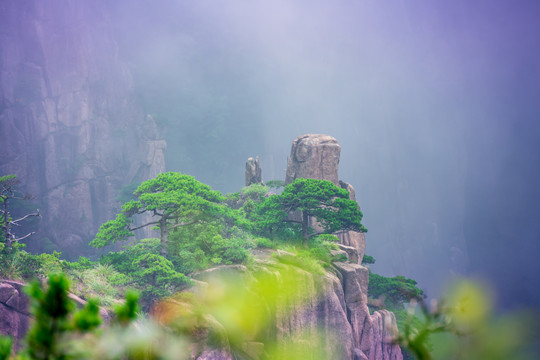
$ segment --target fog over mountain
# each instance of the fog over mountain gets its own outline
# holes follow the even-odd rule
[[[501,304],[508,306],[540,304],[535,284],[540,280],[534,254],[539,236],[535,226],[539,209],[539,191],[535,181],[539,173],[540,64],[539,7],[534,1],[462,1],[444,2],[414,1],[372,2],[281,1],[244,3],[239,1],[161,2],[157,7],[140,0],[119,5],[114,9],[122,54],[130,62],[146,110],[167,125],[167,168],[187,172],[223,191],[235,191],[243,182],[243,163],[248,156],[260,155],[265,179],[283,178],[291,140],[302,133],[326,133],[336,137],[342,146],[340,177],[356,187],[368,232],[368,252],[377,258],[376,270],[388,274],[403,274],[417,279],[433,294],[437,294],[451,275],[479,275],[497,284]]]
[[[107,18],[120,60],[128,65],[139,104],[154,120],[167,143],[165,158],[167,170],[183,171],[223,192],[237,191],[243,185],[245,160],[250,156],[260,156],[264,180],[283,179],[292,140],[303,133],[323,133],[336,137],[342,147],[339,177],[355,186],[367,229],[367,253],[378,259],[373,269],[386,275],[403,275],[417,279],[430,295],[438,295],[453,276],[470,275],[489,280],[497,290],[499,304],[504,308],[540,307],[540,266],[536,260],[540,237],[537,225],[540,214],[540,58],[540,4],[533,0],[381,1],[312,1],[165,0],[157,1],[133,0],[129,1],[95,1],[92,6]]]

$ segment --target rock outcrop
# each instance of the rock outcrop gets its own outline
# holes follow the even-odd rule
[[[145,180],[164,170],[164,151],[166,144],[161,138],[153,118],[145,115],[138,103],[134,91],[133,81],[126,65],[120,60],[118,48],[112,36],[111,23],[101,3],[51,0],[46,2],[32,0],[28,1],[4,1],[0,5],[0,104],[0,175],[14,173],[22,182],[24,191],[35,196],[42,215],[39,232],[34,238],[47,238],[60,247],[65,256],[80,254],[81,246],[90,241],[101,223],[111,218],[118,209],[116,200],[123,186]],[[40,244],[29,239],[28,244],[38,251]]]
[[[336,352],[338,358],[376,360],[402,359],[401,351],[398,345],[393,344],[391,340],[397,330],[396,320],[393,314],[385,310],[377,311],[371,315],[367,304],[367,294],[369,278],[369,272],[367,268],[360,265],[365,253],[366,243],[365,234],[353,231],[340,231],[335,234],[340,240],[340,254],[345,253],[349,259],[349,263],[334,263],[335,274],[339,279],[336,286],[326,286],[322,302],[327,309],[332,308],[331,314],[317,314],[324,324],[328,316],[340,324],[333,329],[338,329],[339,335],[338,340],[331,342],[342,350]],[[293,142],[286,172],[286,185],[298,178],[310,178],[328,180],[348,191],[351,199],[356,200],[355,191],[352,185],[339,180],[338,169],[341,149],[336,139],[328,135],[308,134],[297,137]],[[339,299],[340,308],[336,306],[330,299]],[[310,218],[310,226],[317,227],[315,220]],[[343,315],[348,320],[346,325],[340,320]],[[329,287],[335,290],[329,292]],[[291,214],[292,218],[298,214]]]
[[[296,178],[310,178],[330,181],[348,191],[351,199],[356,201],[355,191],[352,185],[340,180],[338,173],[341,148],[336,139],[328,135],[316,134],[307,134],[298,137],[293,140],[285,180],[286,184],[292,183]],[[361,262],[365,253],[366,242],[364,233],[352,231],[340,231],[335,234],[340,240],[341,244],[355,248],[358,254],[358,263],[362,263]],[[317,230],[317,225],[314,219],[309,219],[309,225]],[[299,214],[291,214],[290,217],[299,217]]]
[[[260,273],[270,275],[272,292],[264,293],[272,299],[255,297],[264,305],[258,304],[260,310],[269,312],[259,317],[271,320],[262,339],[257,331],[241,346],[253,359],[259,359],[261,355],[276,346],[286,352],[292,348],[307,358],[322,358],[345,360],[402,360],[400,347],[392,342],[397,332],[396,320],[392,313],[382,309],[370,314],[367,304],[368,269],[359,264],[344,262],[334,263],[333,268],[323,275],[315,275],[293,265],[287,264],[296,255],[283,252],[278,257],[281,261],[257,258],[253,268]],[[209,301],[204,299],[205,296],[215,297],[214,288],[219,287],[221,292],[233,292],[239,296],[254,291],[253,284],[259,285],[270,277],[258,277],[242,266],[223,266],[202,272],[196,276],[198,282],[194,290],[196,303]],[[200,355],[196,358],[200,360],[234,358],[225,336],[220,336],[219,347],[213,346],[207,340],[199,339],[198,346]],[[214,324],[220,334],[226,333],[220,324]],[[186,312],[185,304],[178,304],[183,308],[180,312]],[[292,276],[294,289],[290,289]],[[219,357],[212,355],[220,353]]]
[[[355,248],[358,252],[358,263],[361,263],[365,253],[366,243],[365,234],[360,232],[352,231],[341,231],[335,234],[340,240],[341,244]],[[356,201],[355,188],[350,184],[340,180],[339,185],[341,188],[346,189],[349,193],[350,199]]]
[[[30,304],[29,299],[23,289],[26,284],[18,281],[10,280],[0,280],[0,334],[13,337],[15,341],[15,348],[19,349],[21,339],[23,339],[29,328],[32,318],[30,311]],[[74,302],[78,308],[84,307],[88,302],[73,293],[69,293],[68,296]],[[111,317],[108,311],[104,307],[99,307],[99,314],[107,325],[110,321]]]
[[[314,134],[306,134],[296,138],[293,142],[287,167],[285,183],[287,184],[291,183],[298,178],[310,178],[315,179],[328,180],[339,186],[338,169],[341,148],[336,139],[328,135]]]
[[[0,334],[11,336],[15,339],[15,347],[18,348],[20,339],[25,335],[29,327],[30,319],[28,298],[23,291],[24,284],[16,281],[6,280],[2,280],[0,283]]]
[[[248,186],[252,184],[262,184],[262,172],[259,161],[259,157],[258,156],[254,158],[249,157],[246,163],[245,178],[245,185]]]
[[[394,314],[387,310],[378,310],[371,316],[372,326],[372,340],[370,348],[370,359],[375,359],[380,360],[384,359],[393,360],[402,360],[403,356],[399,346],[391,341],[397,332],[396,320]]]

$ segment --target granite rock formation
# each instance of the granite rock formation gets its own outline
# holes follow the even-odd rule
[[[281,300],[274,313],[269,313],[269,317],[273,318],[274,328],[268,330],[265,338],[284,347],[289,343],[300,349],[307,358],[324,355],[328,358],[344,360],[402,360],[401,348],[392,342],[397,330],[395,317],[391,312],[380,310],[370,314],[367,304],[368,269],[361,265],[348,262],[338,262],[323,276],[313,274],[291,265],[285,265],[274,260],[257,258],[255,268],[268,274],[273,274],[278,284],[274,290]],[[194,292],[204,296],[206,290],[232,279],[236,284],[241,283],[248,287],[252,279],[248,270],[241,266],[224,266],[208,270],[196,276],[199,282]],[[225,351],[230,347],[223,337],[218,348],[202,340],[204,350],[197,359],[201,360],[234,358],[233,354]],[[285,300],[280,296],[289,297],[291,292],[281,285],[282,271],[293,273],[296,280],[295,297]],[[242,345],[258,355],[250,355],[254,359],[259,359],[260,354],[264,353],[266,345],[254,338]],[[295,255],[283,253],[282,257]],[[220,353],[219,358],[211,354]]]
[[[352,231],[340,231],[335,234],[340,240],[341,244],[355,248],[358,252],[358,263],[361,263],[365,253],[366,243],[365,234],[360,232]],[[350,184],[340,180],[339,183],[340,186],[348,191],[351,199],[356,201],[355,191],[354,187]]]
[[[262,171],[260,165],[259,158],[258,156],[254,158],[249,157],[246,163],[245,178],[245,185],[248,186],[252,184],[262,184]]]
[[[360,265],[365,253],[366,241],[364,233],[349,231],[340,231],[335,234],[340,240],[340,253],[345,253],[349,261],[345,263],[335,263],[334,281],[331,274],[327,274],[327,282],[334,284],[324,286],[322,305],[319,309],[333,309],[327,313],[311,310],[309,314],[317,313],[315,318],[323,324],[335,323],[332,329],[338,332],[337,338],[331,340],[327,346],[334,346],[338,348],[329,348],[329,353],[338,354],[336,358],[376,360],[394,360],[403,359],[399,346],[392,343],[391,338],[398,331],[394,314],[385,310],[380,310],[370,315],[367,303],[367,293],[369,278],[368,269]],[[351,199],[356,200],[355,191],[352,185],[340,180],[338,173],[340,153],[341,149],[336,139],[328,135],[306,134],[294,139],[289,157],[285,183],[289,184],[298,178],[310,178],[328,180],[348,191]],[[310,225],[317,229],[315,220],[310,218]],[[306,313],[304,308],[300,313]],[[292,218],[297,214],[291,214]],[[328,332],[327,336],[333,336]]]
[[[19,348],[21,339],[23,339],[29,328],[32,318],[30,312],[29,299],[23,289],[26,284],[21,282],[10,280],[0,280],[0,334],[13,337],[15,341],[15,348]],[[74,301],[77,307],[81,308],[85,306],[87,302],[74,294],[69,294],[70,299]],[[100,307],[99,312],[100,316],[104,319],[105,323],[109,323],[111,317],[109,313],[106,309]]]
[[[0,334],[11,336],[15,339],[15,347],[18,348],[20,339],[25,335],[29,327],[30,320],[29,307],[29,302],[27,297],[23,291],[24,284],[16,281],[6,280],[2,280],[0,283]]]
[[[328,135],[314,134],[308,134],[297,137],[293,141],[291,151],[287,167],[285,183],[287,184],[291,183],[298,178],[308,178],[328,180],[339,186],[338,169],[341,148],[336,139]]]
[[[337,140],[329,135],[315,134],[306,134],[298,137],[293,140],[290,156],[288,162],[285,180],[286,184],[292,183],[296,178],[310,178],[330,181],[336,185],[345,189],[350,193],[350,198],[356,201],[355,191],[352,185],[340,180],[338,173],[341,148]],[[358,263],[362,263],[361,262],[365,253],[366,242],[364,233],[352,231],[340,231],[335,234],[340,240],[341,244],[355,248],[358,254]],[[314,219],[309,219],[310,225],[318,231],[317,225]],[[291,214],[290,217],[296,217],[300,214]]]
[[[60,248],[65,255],[72,256],[80,254],[80,248],[92,238],[100,224],[111,218],[118,208],[117,199],[123,186],[145,180],[164,170],[164,151],[166,144],[161,138],[153,119],[142,111],[135,97],[132,77],[126,65],[120,60],[118,48],[112,36],[111,23],[101,2],[54,1],[31,1],[4,1],[0,5],[0,106],[0,175],[14,173],[22,182],[24,191],[35,196],[42,215],[39,232],[33,239],[48,238]],[[40,246],[28,238],[28,245],[39,251]]]

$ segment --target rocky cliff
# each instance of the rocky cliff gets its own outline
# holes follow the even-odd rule
[[[307,359],[326,358],[356,360],[399,360],[403,359],[400,347],[392,342],[398,331],[394,314],[385,310],[380,310],[370,314],[367,298],[369,281],[369,270],[361,264],[365,249],[365,237],[363,233],[348,231],[336,233],[340,239],[340,252],[348,258],[347,262],[335,262],[324,276],[315,275],[293,266],[296,261],[287,258],[296,255],[278,251],[277,258],[290,265],[284,269],[282,264],[277,264],[267,257],[257,258],[255,268],[274,275],[276,280],[272,290],[282,300],[271,315],[275,324],[270,331],[269,338],[281,347],[286,347],[288,342],[299,348],[302,356]],[[297,137],[293,142],[286,175],[286,183],[290,183],[299,178],[311,178],[328,180],[349,191],[351,199],[355,199],[355,192],[352,185],[339,180],[338,169],[341,148],[336,139],[327,135],[309,134]],[[208,346],[201,351],[200,360],[219,359],[234,359],[233,353],[221,353],[217,358],[213,355],[229,346],[222,346],[218,349]],[[195,278],[206,281],[209,277],[211,281],[201,288],[207,289],[212,287],[212,280],[209,274],[215,275],[222,271],[230,274],[231,266],[206,271]],[[295,288],[292,292],[281,279],[284,271],[296,273]],[[258,353],[264,353],[264,346],[256,337],[243,346],[249,349],[254,343],[260,347]],[[245,273],[245,269],[234,267],[240,273]],[[316,223],[312,218],[311,225],[317,227]],[[293,299],[286,299],[292,295]]]
[[[0,174],[14,173],[22,180],[24,191],[35,196],[42,215],[39,233],[27,242],[39,250],[41,244],[35,244],[46,236],[67,255],[73,255],[92,238],[100,224],[109,219],[115,211],[115,201],[123,186],[150,178],[164,170],[164,151],[166,144],[160,137],[153,119],[142,111],[135,96],[131,76],[125,64],[120,60],[117,46],[111,32],[111,23],[100,2],[48,1],[1,1],[0,6],[0,144]]]
[[[331,318],[333,322],[341,316],[337,314],[342,310],[347,322],[341,321],[338,339],[342,342],[341,347],[344,358],[363,359],[401,359],[402,355],[398,346],[389,343],[390,334],[395,334],[397,327],[394,315],[387,311],[378,311],[370,315],[367,304],[367,292],[369,279],[368,269],[360,265],[365,253],[366,242],[364,233],[352,231],[341,231],[336,234],[340,240],[340,247],[347,255],[350,263],[335,263],[335,274],[338,278],[337,286],[328,287],[334,291],[324,291],[326,299],[335,298],[340,300],[340,307],[334,306],[334,311],[321,318],[326,319]],[[285,180],[287,184],[298,178],[311,178],[331,181],[336,185],[348,190],[351,199],[356,200],[355,191],[352,185],[340,180],[338,172],[341,148],[337,140],[331,136],[320,134],[304,134],[293,140]],[[312,219],[312,226],[318,226]],[[328,303],[324,308],[332,308]],[[343,331],[347,333],[344,337]]]
[[[294,139],[292,145],[286,173],[286,184],[292,183],[296,178],[310,178],[330,181],[336,185],[348,190],[351,198],[356,201],[355,191],[352,185],[340,180],[338,173],[341,147],[336,139],[328,135],[320,134],[305,134]],[[343,245],[355,248],[358,253],[358,263],[361,263],[365,252],[366,242],[364,233],[352,231],[341,231],[336,234]],[[317,228],[316,223],[310,218],[310,226]]]
[[[298,351],[302,359],[379,360],[402,360],[401,348],[392,342],[397,332],[395,316],[390,312],[382,309],[371,314],[367,305],[368,269],[361,265],[349,262],[336,262],[324,275],[314,274],[290,264],[295,255],[278,250],[277,257],[256,257],[252,272],[241,265],[224,266],[207,270],[195,276],[198,281],[194,291],[196,303],[208,303],[208,296],[215,302],[227,302],[226,297],[221,300],[219,293],[233,293],[240,297],[252,293],[266,281],[267,291],[236,301],[244,306],[248,314],[253,306],[266,314],[250,313],[258,331],[244,338],[241,348],[247,353],[249,359],[260,359],[264,353],[271,358],[280,356],[267,354],[276,346],[291,359],[291,351]],[[219,359],[234,359],[238,350],[229,345],[226,328],[228,324],[224,327],[213,320],[207,326],[220,329],[221,339],[218,347],[204,339],[200,339],[196,358],[200,360]],[[158,320],[171,321],[169,309],[171,304],[160,304],[153,312]],[[186,303],[171,305],[180,307],[179,314],[186,314]]]

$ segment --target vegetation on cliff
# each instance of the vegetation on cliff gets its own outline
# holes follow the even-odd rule
[[[189,176],[178,173],[165,173],[138,186],[115,219],[103,224],[91,245],[101,247],[129,238],[136,228],[155,225],[160,231],[161,239],[145,239],[129,243],[121,251],[109,251],[93,261],[83,257],[74,262],[63,260],[60,253],[32,255],[23,250],[24,245],[14,242],[7,252],[7,237],[1,238],[0,271],[4,278],[43,279],[50,273],[48,286],[44,290],[35,281],[27,292],[33,300],[32,311],[36,318],[27,336],[25,346],[18,355],[19,359],[115,358],[168,359],[187,351],[203,352],[209,349],[228,349],[243,358],[301,358],[305,344],[300,340],[277,344],[268,331],[268,309],[276,311],[276,301],[287,301],[286,309],[299,300],[297,288],[304,286],[305,281],[282,269],[292,268],[313,274],[313,278],[323,278],[327,271],[336,271],[331,262],[348,260],[336,245],[337,238],[329,233],[339,229],[366,230],[361,223],[362,214],[347,192],[325,180],[299,179],[285,187],[279,195],[270,195],[268,187],[258,184],[247,187],[236,193],[224,196]],[[432,359],[433,335],[442,332],[452,334],[455,345],[464,334],[486,345],[494,334],[477,335],[477,331],[485,331],[492,320],[488,315],[476,316],[467,301],[472,298],[474,307],[482,306],[482,299],[474,287],[462,292],[450,305],[433,309],[421,305],[422,313],[416,316],[406,310],[405,305],[422,304],[423,294],[414,280],[401,277],[387,278],[370,272],[368,294],[372,305],[395,310],[402,333],[394,339],[418,359]],[[214,265],[246,265],[253,282],[239,284],[237,279],[200,299],[196,293],[178,292],[198,283],[203,272]],[[277,293],[275,280],[255,265],[253,252],[270,256],[276,261],[281,286],[288,285]],[[110,327],[100,327],[99,305],[115,313]],[[72,292],[89,301],[85,307],[77,310],[67,295],[70,282]],[[11,341],[0,338],[0,359],[10,358]],[[149,212],[154,218],[145,218],[142,225],[135,226],[133,217]],[[300,211],[302,221],[289,221],[287,213]],[[309,229],[308,216],[315,217],[320,231]],[[150,309],[160,325],[143,319]],[[264,343],[264,356],[257,344],[253,339]],[[507,356],[514,345],[499,351]],[[374,263],[375,259],[365,255],[365,263]],[[472,353],[482,356],[484,350],[472,349]],[[129,289],[136,289],[140,295],[135,296]],[[144,313],[138,313],[138,300]]]
[[[224,199],[218,191],[213,190],[208,186],[196,180],[192,176],[171,172],[159,174],[156,178],[143,182],[134,192],[135,200],[131,200],[123,204],[121,213],[117,215],[116,219],[109,221],[102,225],[94,240],[89,244],[95,247],[102,247],[133,236],[133,231],[148,226],[157,226],[160,231],[161,246],[160,255],[167,257],[168,237],[171,230],[179,227],[211,222],[217,218],[234,218],[234,214],[222,203]],[[152,218],[141,225],[133,226],[133,216],[149,213]]]
[[[352,230],[366,233],[366,228],[361,224],[362,214],[356,201],[350,199],[348,191],[338,187],[329,181],[325,180],[309,179],[300,178],[285,187],[281,193],[272,195],[264,200],[257,210],[257,223],[264,233],[270,234],[286,222],[301,224],[302,235],[306,243],[309,236],[325,233],[331,233],[341,230]],[[322,231],[310,234],[310,218],[315,218]],[[300,219],[295,219],[289,215],[295,212],[300,212]]]

